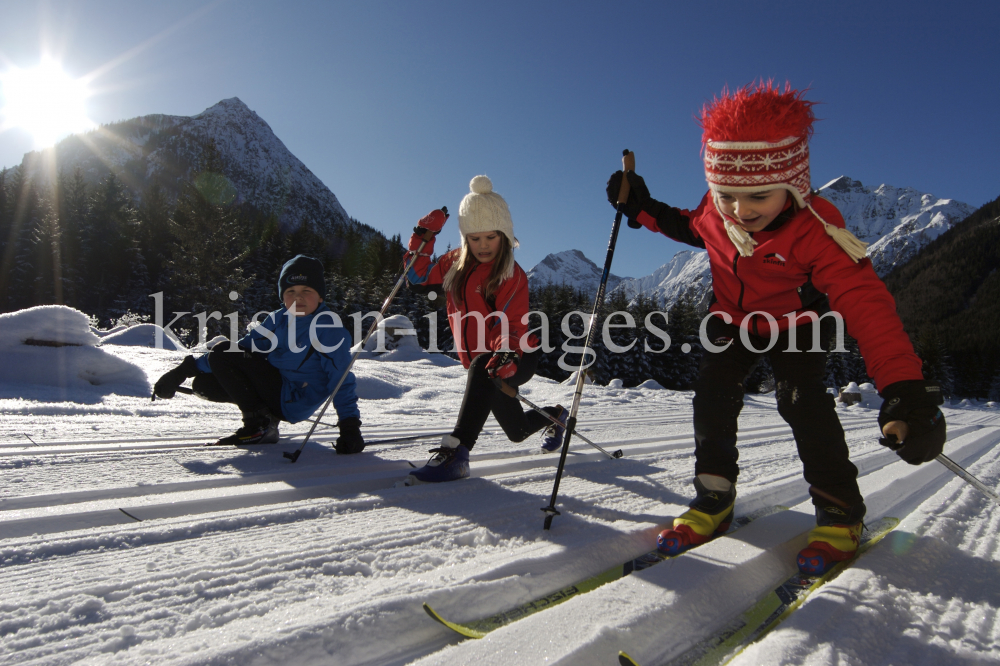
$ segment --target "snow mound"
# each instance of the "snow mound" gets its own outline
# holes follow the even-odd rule
[[[650,379],[642,383],[635,388],[644,389],[661,390],[665,390],[664,387],[654,380]]]
[[[561,382],[562,385],[575,386],[578,380],[579,370],[573,372],[567,379]],[[593,383],[591,376],[585,372],[584,385],[592,385]]]
[[[162,348],[173,351],[183,351],[187,349],[167,333],[159,326],[155,324],[145,323],[126,328],[110,334],[103,337],[102,344],[109,345],[138,346],[142,347],[157,348],[157,339],[162,340]],[[225,340],[224,336],[218,336]]]
[[[392,315],[379,323],[375,333],[365,343],[363,353],[358,357],[391,362],[410,362],[422,360],[427,358],[431,355],[420,347],[417,338],[417,333],[411,321],[403,315]],[[358,348],[358,344],[351,349],[355,352]]]
[[[150,388],[145,372],[139,367],[95,347],[101,339],[91,331],[88,316],[71,308],[53,305],[37,307],[0,316],[0,328],[5,334],[0,344],[3,361],[0,365],[0,384],[9,384],[15,394],[31,385],[55,386],[65,390],[59,399],[89,403],[92,395],[73,394],[73,390],[84,389],[89,394],[98,386],[122,395],[149,396]],[[60,343],[67,346],[23,344],[26,340]]]
[[[110,329],[106,330],[98,329],[92,326],[91,327],[91,331],[96,335],[102,338],[106,337],[112,334],[117,333],[128,328],[127,326],[123,325],[117,325]]]
[[[0,344],[0,349],[20,346],[28,340],[51,342],[72,345],[95,346],[102,340],[91,329],[88,317],[80,311],[61,305],[45,305],[0,315],[0,330],[4,331]]]
[[[360,399],[373,400],[388,400],[401,398],[407,390],[402,387],[379,378],[367,376],[360,376],[356,378],[356,394]]]
[[[616,378],[609,381],[607,388],[619,389],[624,388],[623,380]]]

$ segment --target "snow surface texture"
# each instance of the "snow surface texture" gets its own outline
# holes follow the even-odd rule
[[[51,163],[58,164],[65,174],[80,168],[88,182],[95,183],[112,169],[140,198],[146,179],[157,177],[176,184],[171,194],[176,195],[181,186],[192,174],[178,169],[178,165],[197,166],[207,141],[214,140],[222,160],[224,173],[234,186],[239,200],[251,203],[262,211],[275,214],[284,228],[294,229],[304,220],[312,221],[320,230],[331,231],[339,225],[349,224],[349,218],[336,196],[275,135],[267,123],[236,97],[221,101],[193,117],[158,115],[144,116],[108,125],[89,133],[67,137],[51,149],[27,154],[21,166],[38,182],[48,182]]]
[[[898,188],[885,184],[873,189],[842,175],[820,188],[819,193],[838,207],[844,217],[846,225],[858,238],[870,244],[868,254],[877,273],[883,277],[893,269],[909,261],[923,247],[974,212],[975,208],[967,204],[919,192],[911,188]],[[615,286],[609,277],[608,296],[616,290],[633,299],[640,293],[653,297],[667,309],[690,288],[699,305],[706,306],[711,295],[711,275],[707,254],[703,251],[680,251],[668,262],[649,275],[639,278],[614,278]],[[576,249],[549,255],[527,273],[533,284],[548,283],[593,285],[591,293],[595,293],[602,271]]]
[[[571,447],[552,530],[543,531],[541,507],[548,504],[557,457],[540,453],[538,437],[512,444],[491,419],[472,453],[472,479],[439,485],[395,487],[453,424],[466,382],[461,365],[439,366],[425,357],[402,364],[364,358],[357,362],[364,436],[370,442],[420,433],[424,440],[371,444],[362,455],[337,456],[331,450],[338,431],[320,426],[295,465],[280,455],[297,447],[309,424],[285,425],[278,445],[238,448],[202,447],[240,425],[236,408],[181,395],[167,402],[112,392],[95,397],[85,389],[26,386],[21,377],[4,376],[0,392],[0,664],[222,664],[294,666],[309,664],[553,664],[610,666],[622,648],[646,666],[663,664],[752,604],[756,596],[789,575],[813,518],[790,430],[776,413],[774,397],[748,395],[740,421],[741,469],[737,514],[776,503],[791,507],[689,553],[502,628],[480,641],[466,640],[425,616],[422,601],[457,622],[484,617],[571,584],[652,549],[656,533],[684,508],[691,495],[692,457],[691,394],[661,389],[586,386],[578,415],[581,434],[626,457],[611,461],[578,439]],[[877,443],[877,395],[862,406],[838,407],[871,516],[892,515],[904,520],[895,532],[812,598],[776,631],[738,657],[734,664],[980,664],[1000,662],[1000,510],[937,463],[912,468]],[[1000,482],[1000,411],[972,403],[946,408],[950,438],[945,452],[993,488]],[[108,345],[103,352],[144,370],[151,382],[183,358],[185,352]],[[539,405],[570,404],[573,387],[535,378],[520,391]],[[38,347],[39,361],[58,366],[60,348]]]

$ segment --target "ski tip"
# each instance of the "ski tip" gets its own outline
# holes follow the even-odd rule
[[[470,627],[448,621],[442,617],[428,604],[425,601],[422,605],[424,610],[431,618],[452,630],[466,637],[477,639],[483,638],[488,632],[476,630]]]
[[[621,666],[639,666],[638,662],[637,662],[626,653],[623,651],[618,652],[618,661]]]

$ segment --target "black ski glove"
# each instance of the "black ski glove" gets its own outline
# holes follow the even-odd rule
[[[338,423],[338,427],[341,433],[336,442],[335,449],[337,454],[355,454],[364,451],[365,443],[360,431],[361,421],[358,417],[348,417],[350,418],[340,419]]]
[[[943,401],[940,385],[933,380],[907,380],[892,383],[880,392],[884,400],[878,418],[880,429],[893,421],[902,421],[906,423],[909,432],[901,443],[894,434],[880,439],[880,444],[896,451],[901,458],[910,464],[915,465],[930,461],[942,452],[946,437],[946,421],[938,407]]]
[[[641,225],[636,221],[640,213],[648,207],[651,197],[643,178],[630,170],[628,177],[630,190],[627,200],[623,208],[623,213],[628,219],[631,227],[637,228]],[[612,174],[607,183],[606,193],[609,202],[617,209],[618,203],[618,198],[621,187],[623,172],[619,170]]]
[[[202,372],[198,369],[195,357],[189,355],[185,357],[180,365],[164,374],[155,384],[153,390],[154,396],[164,399],[169,399],[174,396],[178,388],[186,379],[194,377]]]

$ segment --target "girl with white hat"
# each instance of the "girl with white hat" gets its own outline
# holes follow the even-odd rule
[[[516,399],[500,391],[497,380],[514,387],[524,384],[534,375],[540,355],[537,339],[528,333],[528,283],[526,274],[513,258],[513,251],[518,245],[508,207],[504,199],[492,189],[492,181],[481,174],[473,179],[459,209],[460,247],[431,262],[434,242],[433,237],[424,246],[407,276],[411,289],[424,292],[440,289],[446,296],[449,321],[459,358],[468,372],[467,387],[455,427],[442,441],[427,464],[410,475],[409,483],[424,483],[449,481],[470,476],[469,455],[491,411],[509,439],[519,442],[550,424],[549,420],[534,411],[524,412]],[[439,233],[447,218],[445,211],[436,210],[421,219],[410,240],[408,256],[416,252],[429,233]],[[543,450],[557,451],[562,444],[563,428],[551,425],[543,442]],[[543,408],[564,424],[569,413],[561,405]]]

